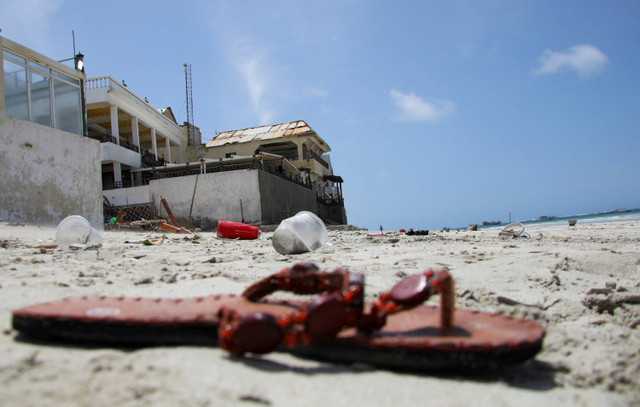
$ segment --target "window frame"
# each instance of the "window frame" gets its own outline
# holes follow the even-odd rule
[[[84,116],[83,86],[84,86],[83,80],[72,76],[47,64],[3,46],[0,50],[0,56],[3,66],[3,77],[4,75],[4,60],[25,69],[26,83],[27,122],[38,123],[33,116],[32,79],[32,74],[38,75],[44,78],[48,81],[48,91],[49,111],[50,117],[49,124],[38,124],[68,132],[70,131],[59,129],[57,121],[55,82],[59,81],[66,85],[75,89],[78,100],[78,109],[80,126],[77,132],[70,132],[84,137],[84,124],[86,119]],[[6,95],[1,95],[3,99]],[[23,118],[17,118],[23,120]]]

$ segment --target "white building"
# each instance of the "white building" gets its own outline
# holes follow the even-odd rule
[[[100,156],[100,143],[85,136],[86,122],[83,100],[83,84],[86,79],[84,72],[65,65],[26,47],[0,36],[0,166],[2,173],[0,180],[0,217],[5,220],[44,225],[54,225],[68,215],[75,214],[84,216],[95,226],[102,226],[102,202]]]
[[[88,137],[101,142],[102,181],[104,190],[108,190],[141,185],[141,178],[135,179],[135,173],[130,170],[146,167],[161,166],[167,163],[182,163],[182,156],[187,144],[187,137],[183,129],[175,121],[169,109],[157,110],[148,103],[111,76],[86,79],[86,104],[88,124]]]
[[[0,218],[25,223],[54,225],[70,214],[85,216],[95,227],[103,224],[103,201],[105,196],[113,207],[152,203],[160,209],[160,196],[168,199],[175,214],[202,227],[212,227],[219,220],[233,220],[274,225],[301,210],[312,210],[327,222],[345,224],[346,218],[341,190],[342,178],[334,175],[329,161],[322,158],[331,149],[304,121],[300,121],[218,134],[214,140],[203,146],[198,128],[188,137],[189,125],[178,126],[170,108],[158,110],[110,75],[87,79],[82,70],[72,68],[0,36],[2,49],[0,85],[0,165],[3,171],[0,181]]]

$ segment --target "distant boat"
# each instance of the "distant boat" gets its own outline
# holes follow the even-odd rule
[[[604,215],[620,213],[627,213],[633,211],[628,209],[620,208],[622,209],[611,210],[613,211],[601,212],[597,212],[594,214],[593,215],[597,216]]]
[[[491,226],[496,225],[500,225],[503,223],[500,221],[483,221],[483,226]]]
[[[540,216],[537,220],[541,221],[545,221],[552,220],[556,218],[556,216]]]

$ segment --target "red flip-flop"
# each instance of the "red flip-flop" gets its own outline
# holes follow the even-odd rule
[[[484,368],[519,363],[533,357],[541,349],[545,331],[537,322],[469,310],[455,310],[453,280],[445,270],[427,272],[407,277],[373,303],[364,304],[364,277],[341,269],[323,273],[310,263],[300,263],[251,285],[241,296],[227,295],[185,299],[153,299],[114,297],[92,297],[72,298],[24,307],[13,312],[13,325],[16,330],[30,336],[72,341],[84,341],[122,345],[217,344],[238,356],[248,352],[262,354],[278,349],[304,357],[343,363],[359,362],[386,368],[419,370]],[[278,289],[301,294],[321,294],[311,301],[278,301],[264,298]],[[420,305],[436,292],[441,296],[440,306]]]

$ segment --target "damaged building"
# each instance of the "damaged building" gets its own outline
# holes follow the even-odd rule
[[[162,197],[168,201],[176,217],[189,220],[191,224],[207,229],[212,227],[218,219],[266,225],[276,224],[302,210],[312,211],[328,224],[347,224],[342,191],[343,178],[334,174],[328,154],[330,147],[304,120],[219,133],[210,141],[199,148],[189,148],[184,155],[189,155],[192,161],[179,164],[166,164],[160,167],[142,168],[131,172],[148,187],[140,195],[149,194],[156,207],[160,207]],[[104,194],[117,192],[112,190]]]
[[[298,121],[218,133],[210,142],[202,144],[200,130],[188,122],[178,126],[171,108],[155,109],[114,77],[87,78],[86,96],[87,104],[88,136],[101,142],[102,183],[106,202],[114,208],[151,207],[162,213],[162,199],[166,200],[176,218],[187,220],[191,225],[205,229],[212,229],[219,220],[225,220],[266,225],[275,224],[301,210],[313,211],[328,224],[347,224],[342,191],[342,178],[334,174],[328,154],[331,150],[327,143],[304,121]]]
[[[107,214],[103,209],[132,211],[133,207],[147,207],[154,213],[164,217],[162,200],[166,201],[176,218],[187,220],[194,226],[212,230],[219,219],[265,225],[276,224],[302,210],[313,211],[328,224],[347,224],[341,177],[334,174],[329,155],[330,147],[305,121],[298,121],[217,133],[206,145],[202,143],[200,130],[192,123],[178,124],[171,108],[155,109],[147,100],[134,93],[124,82],[110,76],[88,78],[77,62],[82,62],[81,54],[74,56],[74,69],[5,38],[0,37],[2,48],[2,75],[0,79],[0,126],[2,142],[0,161],[5,172],[1,183],[0,216],[5,219],[38,224],[55,224],[67,215],[78,214],[90,220],[93,225],[101,224]]]

